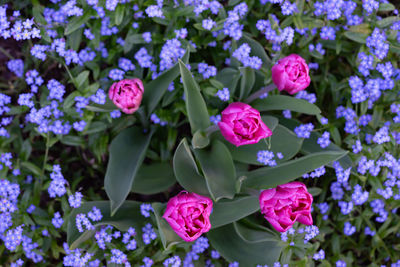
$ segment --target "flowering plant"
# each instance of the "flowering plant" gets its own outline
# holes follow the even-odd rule
[[[399,265],[398,223],[400,165],[398,157],[400,111],[397,58],[400,53],[400,23],[396,6],[384,0],[343,1],[339,0],[270,0],[226,1],[206,0],[164,1],[92,0],[6,1],[0,5],[0,176],[0,266],[19,266],[37,264],[44,266],[164,265],[169,266],[215,265],[244,266],[333,266]]]

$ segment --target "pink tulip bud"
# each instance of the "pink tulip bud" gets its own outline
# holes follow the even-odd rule
[[[290,94],[294,94],[298,92],[303,90],[308,87],[310,83],[309,68],[306,62],[303,58],[296,54],[292,54],[288,56],[279,60],[271,69],[272,73],[272,79],[274,83],[277,87],[279,91],[285,90]]]
[[[291,182],[286,184],[280,185],[275,188],[264,190],[259,197],[261,212],[276,230],[280,232],[285,232],[292,227],[293,224],[297,221],[306,225],[313,225],[313,220],[311,214],[311,206],[313,201],[313,197],[307,190],[306,186],[300,182]]]
[[[242,145],[258,143],[262,139],[268,137],[272,135],[272,131],[268,128],[262,120],[260,116],[260,112],[249,105],[244,103],[239,102],[235,102],[230,104],[222,113],[221,120],[218,124],[222,135],[231,143],[238,147]]]
[[[212,200],[207,197],[192,193],[190,193],[183,191],[176,196],[172,198],[168,201],[167,207],[163,217],[170,225],[173,230],[184,240],[187,242],[191,242],[195,240],[203,234],[209,231],[211,227],[211,224],[209,219],[213,206]]]
[[[142,98],[144,90],[143,84],[140,79],[134,78],[136,79],[126,79],[113,83],[109,90],[109,97],[117,107],[121,109],[124,113],[131,114],[135,112],[139,108]]]

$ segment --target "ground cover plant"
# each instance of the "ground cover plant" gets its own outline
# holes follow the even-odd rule
[[[370,0],[354,1],[251,0],[245,1],[173,0],[87,0],[15,1],[1,0],[0,8],[0,266],[194,266],[400,266],[400,154],[400,107],[399,88],[400,20],[395,2]]]

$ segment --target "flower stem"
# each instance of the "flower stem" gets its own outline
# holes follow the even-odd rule
[[[48,133],[46,139],[46,146],[44,158],[42,168],[42,177],[44,177],[44,173],[46,164],[47,163],[48,155],[50,147],[50,133]]]
[[[149,122],[146,116],[144,108],[140,108],[135,112],[137,113],[142,124],[145,129],[149,128]]]
[[[264,87],[258,91],[249,96],[244,102],[246,103],[250,103],[266,93],[271,91],[275,89],[276,88],[275,84],[271,84],[265,87]]]
[[[218,125],[211,125],[213,126],[209,126],[206,130],[205,128],[205,132],[206,136],[209,136],[214,132],[218,131],[219,129]]]
[[[10,59],[11,59],[11,60],[15,58],[3,48],[0,46],[0,52],[1,52],[5,55]]]

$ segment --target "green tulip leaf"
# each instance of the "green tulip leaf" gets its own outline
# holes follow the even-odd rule
[[[202,148],[203,148],[209,145],[210,141],[210,140],[206,134],[202,131],[199,130],[195,132],[192,139],[192,144],[193,148],[197,149]]]
[[[346,169],[352,166],[352,162],[351,158],[347,155],[345,150],[341,149],[340,147],[336,145],[332,142],[325,148],[321,148],[317,142],[318,138],[320,138],[321,134],[314,132],[310,133],[310,138],[304,140],[300,151],[304,154],[308,155],[314,153],[332,151],[342,152],[344,156],[337,160],[341,165],[342,167]],[[292,130],[296,127],[300,125],[300,122],[293,120],[294,119],[279,118],[280,122],[288,128]]]
[[[255,144],[245,145],[237,147],[227,141],[224,142],[227,147],[231,153],[232,157],[235,161],[256,165],[264,165],[257,160],[257,153],[262,150],[268,150],[274,152],[276,156],[279,151],[283,156],[282,160],[276,157],[274,158],[277,163],[285,162],[295,156],[299,151],[302,145],[302,139],[298,138],[294,133],[287,128],[281,125],[276,125],[278,126],[273,127],[273,133],[270,139],[270,148],[265,140],[261,140]],[[224,139],[221,134],[216,136],[221,140],[225,140]],[[264,121],[266,116],[262,116]],[[268,123],[265,124],[268,126]]]
[[[164,162],[157,163],[153,163],[149,165],[142,165],[139,169],[137,174],[133,182],[132,192],[143,194],[154,194],[159,193],[165,191],[174,184],[176,183],[176,181],[173,170],[170,163]]]
[[[182,78],[185,95],[185,100],[186,108],[192,133],[194,133],[198,130],[204,130],[210,125],[210,121],[208,112],[206,104],[200,92],[200,89],[197,83],[194,79],[191,73],[183,62],[179,60],[180,73]]]
[[[273,231],[271,230],[262,226],[252,227],[244,221],[238,221],[233,223],[237,234],[244,240],[247,242],[252,243],[256,243],[268,241],[279,241],[279,239]]]
[[[245,33],[244,33],[242,37],[239,41],[239,44],[247,43],[250,46],[251,50],[251,54],[256,56],[260,58],[261,59],[263,63],[263,67],[267,68],[270,67],[271,67],[272,63],[271,59],[270,59],[265,51],[264,47],[258,42],[255,40],[251,38],[251,34]]]
[[[158,203],[153,203],[152,205],[155,215],[157,222],[157,226],[164,249],[168,250],[173,246],[183,241],[182,238],[177,235],[168,223],[162,216],[166,207],[166,204]]]
[[[310,172],[316,169],[340,158],[344,156],[348,152],[334,151],[323,152],[313,153],[306,156],[291,160],[273,167],[263,167],[247,173],[247,177],[243,182],[243,186],[259,189],[264,189],[276,187],[276,186],[290,182],[306,173]]]
[[[145,223],[142,219],[143,217],[140,211],[141,202],[131,201],[126,201],[122,204],[117,212],[111,217],[110,202],[108,201],[94,201],[83,203],[79,208],[73,209],[71,213],[68,217],[67,236],[67,242],[70,248],[71,249],[75,249],[82,243],[90,238],[94,235],[95,231],[91,231],[87,230],[81,233],[76,227],[76,218],[77,214],[87,214],[94,207],[98,208],[101,212],[102,216],[101,220],[93,223],[93,226],[98,227],[104,225],[111,225],[122,231],[127,231],[130,227],[134,227],[138,235],[141,235],[141,230]],[[136,242],[143,243],[139,238]]]
[[[316,105],[312,104],[305,100],[289,96],[281,95],[272,95],[262,99],[257,99],[252,102],[252,107],[260,111],[281,110],[290,110],[296,112],[313,115],[321,114],[321,111]]]
[[[139,127],[132,127],[123,130],[112,142],[110,148],[110,156],[105,177],[104,185],[106,192],[111,202],[111,211],[112,215],[115,213],[125,200],[130,191],[137,172],[143,161],[151,138],[153,134],[153,130],[146,134],[143,133],[143,129]]]
[[[231,262],[236,261],[238,262],[240,266],[255,266],[259,264],[263,265],[267,264],[272,265],[279,259],[282,249],[279,242],[275,241],[266,241],[255,243],[246,242],[245,240],[238,235],[233,224],[229,224],[224,226],[213,229],[207,234],[207,236],[212,246],[227,260]]]
[[[214,140],[211,145],[211,149],[196,149],[194,150],[196,157],[199,161],[205,177],[207,186],[210,193],[213,199],[217,201],[222,198],[227,198],[232,199],[236,191],[235,185],[236,183],[236,172],[233,161],[231,155],[229,151],[223,143],[217,140]]]
[[[158,77],[147,84],[144,85],[143,103],[147,108],[147,112],[149,116],[156,107],[162,98],[170,84],[177,78],[180,72],[179,63],[176,63],[175,65],[158,76]],[[188,63],[190,53],[188,48],[182,58],[182,62]]]
[[[69,35],[78,29],[90,19],[93,15],[94,14],[90,11],[86,12],[83,12],[85,13],[81,16],[72,18],[67,25],[66,29],[65,27],[64,35]]]
[[[188,191],[196,193],[202,195],[209,195],[209,194],[205,179],[200,173],[197,166],[196,162],[193,156],[189,146],[185,138],[180,142],[177,148],[174,155],[173,160],[173,168],[175,175],[176,179],[181,186]]]
[[[239,197],[235,197],[233,200],[228,200],[224,199],[220,201],[213,204],[213,211],[210,218],[211,225],[213,229],[236,221],[249,215],[259,210],[259,203],[258,196],[243,196]]]
[[[255,70],[249,67],[241,67],[243,68],[239,68],[241,75],[240,94],[239,98],[240,100],[245,98],[248,96],[252,89],[254,85],[255,81]]]
[[[240,73],[237,69],[231,68],[225,68],[218,72],[218,73],[216,77],[217,80],[221,82],[224,86],[225,87],[229,89],[231,95],[233,95],[235,92],[237,84],[241,76],[240,77]]]

